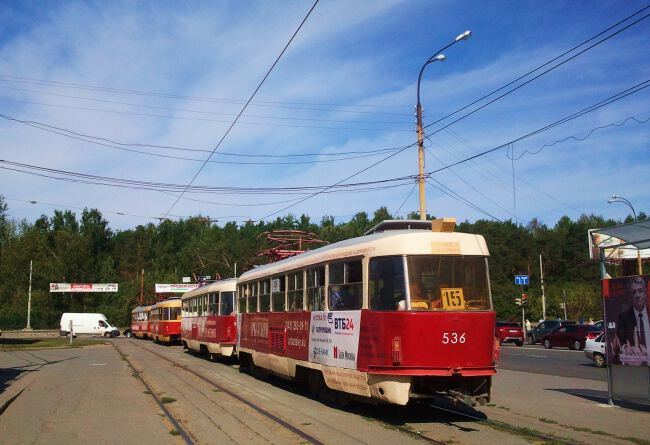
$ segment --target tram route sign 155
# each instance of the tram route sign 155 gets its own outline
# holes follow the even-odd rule
[[[527,275],[515,275],[514,280],[514,284],[517,285],[529,285],[529,276]]]

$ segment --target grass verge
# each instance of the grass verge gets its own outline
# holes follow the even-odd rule
[[[24,339],[6,338],[4,339],[0,338],[0,351],[6,351],[20,349],[60,348],[75,347],[80,347],[92,345],[102,344],[106,341],[102,339],[89,339],[83,338],[74,340],[72,345],[69,344],[69,340],[66,338],[36,338]]]

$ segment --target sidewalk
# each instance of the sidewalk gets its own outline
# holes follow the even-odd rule
[[[6,444],[88,444],[163,443],[181,443],[179,438],[170,434],[172,427],[159,415],[160,409],[149,395],[145,394],[143,385],[133,376],[131,370],[110,345],[101,345],[79,349],[58,349],[18,350],[0,353],[0,410],[5,409],[0,415],[1,443]]]
[[[491,406],[480,408],[489,418],[574,440],[586,443],[630,443],[630,437],[633,443],[650,444],[650,407],[641,406],[637,409],[630,409],[617,406],[612,407],[607,404],[607,382],[592,380],[571,378],[499,369],[493,383]]]

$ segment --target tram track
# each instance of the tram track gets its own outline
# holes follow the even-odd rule
[[[151,387],[140,374],[126,354],[124,354],[114,342],[110,342],[120,356],[127,364],[132,371],[134,376],[141,382],[146,389],[147,393],[151,396],[159,407],[163,412],[165,416],[174,427],[186,445],[194,445],[195,443],[188,432],[185,430],[173,415],[164,405],[161,398],[153,391]]]
[[[165,361],[178,369],[182,370],[206,383],[218,391],[226,394],[238,402],[253,410],[268,420],[279,426],[300,439],[301,443],[310,443],[316,445],[325,445],[322,441],[305,431],[293,425],[256,403],[238,394],[229,388],[198,372],[177,361],[137,343],[133,340],[129,340],[130,344],[155,356]],[[115,347],[119,349],[114,343]]]
[[[323,441],[284,420],[260,405],[207,376],[202,371],[189,368],[187,364],[170,358],[167,354],[161,353],[132,340],[127,340],[130,344],[168,363],[177,369],[182,370],[206,383],[219,392],[223,392],[237,401],[252,409],[269,420],[300,438],[303,443],[323,444]],[[436,404],[429,401],[419,401],[413,405],[428,409],[433,409],[454,417],[471,421],[503,434],[518,436],[526,440],[537,443],[574,444],[579,443],[574,440],[555,435],[544,434],[527,427],[520,427],[504,422],[485,418],[465,412]],[[360,411],[353,409],[355,413],[380,424],[385,428],[394,430],[415,440],[436,445],[449,443],[448,441],[436,439],[420,431],[420,425],[414,425],[409,422],[405,423],[393,422],[381,415],[377,415],[374,409],[370,414],[364,407]],[[228,369],[236,369],[236,365],[226,365]],[[180,380],[185,383],[185,378]]]
[[[512,425],[505,422],[483,418],[464,412],[447,408],[428,402],[415,402],[421,405],[443,412],[481,423],[499,431],[505,431],[517,435],[541,441],[544,443],[548,443],[570,445],[576,445],[576,441],[552,435],[545,435],[529,428]]]

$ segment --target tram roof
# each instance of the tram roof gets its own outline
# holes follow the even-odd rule
[[[155,308],[166,307],[180,307],[181,303],[181,298],[179,297],[174,297],[161,301],[157,302],[157,303],[152,306],[151,305],[151,309]]]
[[[444,255],[489,256],[489,251],[482,235],[452,232],[434,232],[430,230],[410,229],[412,230],[390,230],[345,240],[291,257],[277,262],[261,266],[246,272],[239,277],[240,282],[255,279],[272,274],[282,273],[294,269],[300,269],[325,262],[329,262],[348,257],[365,256],[416,255]]]
[[[228,279],[220,280],[210,283],[187,292],[182,295],[182,299],[190,298],[195,296],[204,294],[209,292],[234,291],[236,290],[237,278],[230,278]]]
[[[151,309],[151,306],[136,306],[132,311],[132,313],[141,312],[145,312]]]

